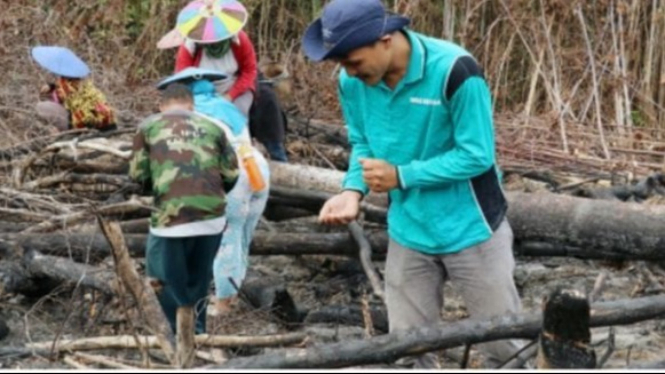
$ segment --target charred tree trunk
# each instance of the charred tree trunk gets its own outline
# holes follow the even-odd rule
[[[538,340],[538,352],[536,361],[538,369],[551,369],[596,368],[596,354],[589,346],[591,339],[591,334],[589,324],[590,308],[588,299],[580,293],[570,290],[555,290],[544,300],[543,327]]]
[[[391,362],[402,357],[416,355],[457,346],[504,339],[517,338],[528,339],[536,337],[542,328],[542,316],[538,314],[521,314],[517,315],[497,317],[489,320],[466,320],[435,327],[426,327],[393,334],[384,335],[361,341],[347,341],[340,343],[323,345],[305,350],[296,355],[283,351],[257,356],[229,360],[226,364],[214,367],[215,369],[268,368],[272,369],[285,368],[335,368]],[[590,320],[591,327],[633,323],[658,317],[665,315],[665,295],[651,297],[594,304]]]
[[[609,201],[585,199],[548,193],[526,193],[510,192],[506,194],[509,203],[508,218],[515,234],[516,244],[529,243],[528,247],[533,248],[530,243],[549,243],[555,247],[548,250],[566,252],[565,248],[573,248],[578,251],[575,255],[588,258],[630,258],[634,256],[653,259],[661,257],[658,253],[665,253],[665,236],[662,229],[665,225],[665,208],[661,207],[619,203]],[[271,184],[284,187],[316,190],[334,193],[340,192],[344,172],[313,167],[271,163]],[[388,205],[384,194],[378,195],[371,193],[364,200],[382,208]]]

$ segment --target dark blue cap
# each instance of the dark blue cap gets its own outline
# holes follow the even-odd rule
[[[322,16],[309,25],[303,38],[303,50],[308,58],[316,62],[335,57],[343,57],[353,50],[376,42],[383,36],[406,27],[411,22],[408,18],[388,13],[380,0],[333,0],[324,7]]]

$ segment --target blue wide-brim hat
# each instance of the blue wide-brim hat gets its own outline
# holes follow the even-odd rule
[[[382,36],[404,28],[409,25],[411,19],[387,12],[380,0],[333,0],[324,7],[322,16],[309,25],[302,40],[304,52],[308,58],[316,62],[335,57],[343,57],[353,50],[373,43],[379,40]]]
[[[204,80],[215,81],[229,78],[225,73],[218,71],[207,69],[203,69],[195,67],[189,67],[161,81],[157,85],[157,89],[162,89],[172,83],[178,82],[179,83],[187,84],[192,81],[206,79]]]
[[[37,63],[45,69],[56,75],[68,78],[75,78],[79,79],[87,77],[90,73],[90,70],[86,63],[80,59],[77,55],[68,48],[57,46],[39,46],[33,48],[31,52],[32,56]]]

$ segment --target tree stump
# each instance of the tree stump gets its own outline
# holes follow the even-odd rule
[[[543,326],[539,338],[539,344],[536,364],[538,369],[596,368],[596,354],[589,345],[591,340],[590,325],[590,307],[588,299],[579,292],[572,290],[565,290],[557,289],[544,299]]]

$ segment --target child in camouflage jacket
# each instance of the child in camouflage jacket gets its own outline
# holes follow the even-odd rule
[[[191,91],[184,85],[174,83],[162,91],[161,112],[146,119],[140,126],[134,138],[133,153],[130,163],[130,177],[152,191],[156,210],[152,215],[146,253],[146,275],[157,280],[160,284],[158,298],[175,332],[177,309],[183,307],[194,307],[197,315],[196,333],[204,333],[208,291],[212,276],[212,264],[221,242],[223,230],[226,224],[225,212],[227,201],[226,195],[236,184],[239,174],[237,157],[223,130],[209,119],[193,112],[193,99]]]

